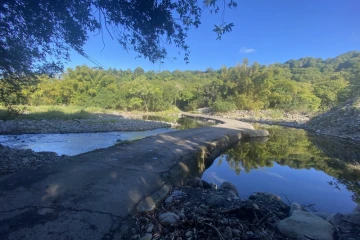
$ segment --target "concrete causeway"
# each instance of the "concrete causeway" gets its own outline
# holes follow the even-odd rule
[[[201,176],[206,167],[210,165],[215,158],[245,135],[252,137],[264,136],[265,132],[257,131],[249,124],[237,121],[218,118],[209,118],[223,123],[214,126],[173,132],[145,138],[131,143],[118,145],[66,158],[63,161],[45,165],[37,169],[24,171],[0,178],[0,239],[31,239],[35,240],[58,239],[120,239],[123,219],[136,209],[140,211],[149,211],[168,193],[172,186],[181,184],[190,176]],[[186,115],[191,117],[204,118],[210,117],[199,115]]]

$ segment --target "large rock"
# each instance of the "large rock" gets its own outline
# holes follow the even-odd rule
[[[168,212],[164,213],[159,216],[159,220],[161,224],[166,226],[167,225],[175,225],[179,222],[180,218],[179,216],[172,212]]]
[[[238,197],[239,195],[237,189],[232,183],[228,182],[227,183],[226,181],[222,183],[220,187],[220,189],[230,190],[235,192]]]
[[[306,236],[319,240],[333,240],[333,235],[335,231],[335,228],[325,220],[310,213],[299,210],[294,210],[291,216],[278,222],[277,227],[280,232],[285,236],[291,238],[300,238]]]

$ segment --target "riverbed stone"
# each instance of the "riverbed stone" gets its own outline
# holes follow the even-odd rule
[[[224,182],[220,185],[220,189],[230,190],[235,192],[238,197],[239,195],[239,194],[235,185],[229,182],[226,181]]]
[[[143,237],[142,236],[140,240],[151,240],[152,238],[152,234],[147,233],[147,235],[146,233]]]
[[[290,207],[289,215],[292,215],[295,210],[303,210],[300,204],[299,204],[295,202],[293,202]]]
[[[228,240],[231,240],[233,236],[232,231],[232,229],[228,226],[227,226],[224,231],[223,234],[224,238]]]
[[[325,220],[330,216],[330,213],[324,212],[312,212],[310,213],[316,216],[320,217]]]
[[[178,190],[174,190],[171,194],[171,198],[172,197],[175,199],[181,199],[185,197],[185,193],[182,191]]]
[[[360,212],[357,212],[348,214],[335,213],[330,215],[326,220],[327,221],[336,227],[343,232],[355,232],[356,228],[360,225]]]
[[[277,227],[280,232],[285,236],[291,238],[295,238],[306,236],[316,239],[321,240],[333,240],[333,236],[335,229],[333,225],[319,217],[307,212],[299,210],[294,210],[291,216],[278,222]]]
[[[152,232],[154,228],[154,224],[151,223],[147,226],[146,231],[147,233],[151,233]]]
[[[158,204],[160,204],[166,197],[170,191],[172,189],[170,185],[164,184],[161,188],[149,196],[148,196],[144,199],[137,205],[136,209],[138,213],[145,213],[154,211],[154,210]]]
[[[165,204],[170,205],[172,203],[173,199],[173,197],[171,196],[167,197],[165,200]]]
[[[194,187],[194,188],[198,187],[203,188],[203,183],[200,178],[196,177],[188,180],[187,181],[187,186]]]
[[[217,194],[214,194],[210,195],[208,199],[207,198],[206,202],[209,207],[216,207],[220,206],[221,203],[225,200],[227,199],[223,198],[225,197]]]
[[[353,212],[360,212],[360,205],[358,205],[354,208]]]
[[[164,213],[159,216],[159,220],[161,224],[166,226],[169,225],[174,225],[178,223],[180,219],[180,217],[176,214],[172,212],[167,212],[165,213]]]
[[[268,131],[266,130],[258,130],[254,131],[251,135],[251,137],[268,137],[270,135]]]

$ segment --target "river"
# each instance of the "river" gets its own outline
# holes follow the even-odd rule
[[[318,211],[347,213],[352,211],[360,200],[360,150],[359,145],[333,138],[313,135],[303,130],[283,127],[262,125],[261,128],[266,128],[270,133],[270,137],[265,142],[241,142],[236,146],[226,152],[216,159],[213,163],[203,174],[202,179],[219,185],[224,181],[230,181],[238,188],[241,197],[247,197],[254,192],[269,192],[280,196],[286,202],[295,201],[303,205],[310,205]]]

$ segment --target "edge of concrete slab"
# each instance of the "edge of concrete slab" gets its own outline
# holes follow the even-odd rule
[[[268,131],[264,130],[255,130],[252,125],[234,120],[195,114],[182,113],[182,116],[194,118],[211,120],[222,123],[218,126],[229,128],[240,128],[238,133],[226,135],[215,141],[205,143],[200,147],[198,151],[183,157],[174,167],[167,172],[162,174],[162,176],[167,183],[157,191],[147,196],[137,204],[136,209],[137,212],[149,212],[154,210],[165,198],[171,190],[171,186],[175,186],[184,185],[186,180],[190,177],[200,176],[213,162],[215,159],[232,146],[240,141],[242,137],[254,138],[263,137],[268,137],[269,135]],[[190,171],[190,169],[197,169],[196,173]],[[165,187],[166,191],[161,190]],[[216,125],[212,127],[218,127]],[[160,190],[161,194],[158,193]]]

